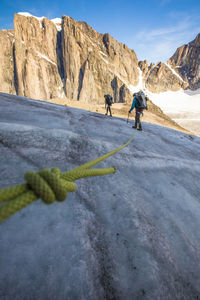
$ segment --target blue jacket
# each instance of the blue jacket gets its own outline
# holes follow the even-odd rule
[[[130,112],[135,108],[137,108],[137,104],[136,97],[134,97],[133,100],[132,105],[129,111]]]

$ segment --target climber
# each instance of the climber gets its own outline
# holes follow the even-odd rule
[[[108,113],[108,110],[110,112],[110,116],[112,117],[111,108],[110,108],[112,104],[112,100],[113,100],[112,96],[109,95],[109,94],[105,94],[107,95],[104,95],[105,101],[105,109],[107,105],[107,107],[105,115],[109,114]]]
[[[130,114],[135,107],[135,125],[132,126],[132,128],[136,128],[138,130],[142,131],[142,127],[140,119],[140,116],[143,115],[143,111],[144,109],[148,109],[147,106],[148,97],[146,96],[142,90],[141,89],[138,93],[134,93],[133,96],[134,97],[133,100],[132,105],[129,111]]]

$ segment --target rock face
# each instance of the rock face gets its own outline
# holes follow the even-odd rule
[[[0,71],[0,89],[2,92],[6,92],[12,94],[16,94],[15,83],[15,78],[14,73],[15,75],[14,69],[15,65],[14,60],[14,31],[12,30],[3,30],[1,31],[0,32],[0,60],[1,64]]]
[[[142,72],[143,78],[146,79],[149,74],[150,70],[151,71],[155,64],[153,63],[152,62],[149,66],[148,63],[148,61],[146,60],[142,61],[138,61],[140,62],[138,64]]]
[[[124,84],[132,82],[135,86],[137,84],[139,75],[138,68],[138,61],[135,53],[122,44],[119,43],[108,34],[103,35],[98,33],[87,24],[83,22],[77,22],[70,18],[71,17],[64,16],[62,22],[63,29],[62,31],[64,75],[65,89],[66,96],[71,99],[91,102],[93,101],[98,102],[99,99],[103,99],[104,93],[109,93],[114,96],[114,101],[116,102],[125,100],[121,96],[120,90]]]
[[[189,84],[189,88],[194,90],[200,88],[200,34],[198,34],[196,38],[191,42],[178,48],[173,56],[168,61],[176,70],[182,77],[186,82],[187,80]]]
[[[59,97],[62,95],[63,89],[62,77],[60,75],[61,71],[59,57],[57,51],[57,47],[59,47],[59,33],[54,23],[45,18],[41,21],[33,17],[27,17],[22,15],[16,14],[14,19],[15,37],[15,54],[16,70],[17,86],[16,91],[18,95],[25,96],[32,98],[47,99]]]
[[[187,87],[187,83],[170,67],[170,65],[159,62],[158,64],[151,69],[147,78],[146,79],[145,85],[147,89],[155,93],[164,92],[169,90],[176,91],[180,89],[181,88],[185,88]]]
[[[110,93],[114,98],[114,102],[122,102],[132,99],[132,94],[127,87],[130,84],[137,85],[139,77],[138,60],[133,50],[118,42],[108,34],[101,34],[97,32],[84,22],[78,22],[67,16],[63,16],[59,31],[55,23],[45,18],[39,19],[35,17],[16,14],[14,18],[14,30],[11,34],[7,31],[1,33],[1,43],[3,44],[5,39],[7,45],[7,52],[1,52],[1,60],[5,65],[8,74],[0,74],[4,77],[0,84],[0,91],[11,93],[32,98],[42,99],[59,98],[66,97],[70,99],[91,102],[104,102],[104,93]]]

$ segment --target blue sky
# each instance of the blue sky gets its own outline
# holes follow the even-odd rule
[[[109,0],[105,1],[85,0],[60,0],[54,1],[46,0],[42,1],[36,0],[0,0],[0,29],[13,29],[13,24],[14,14],[18,12],[27,12],[38,17],[44,16],[50,19],[67,15],[78,21],[85,21],[98,32],[103,33],[109,33],[117,40],[125,44],[135,51],[139,60],[147,59],[149,63],[168,60],[174,53],[178,47],[193,40],[200,31],[200,0],[133,0]]]

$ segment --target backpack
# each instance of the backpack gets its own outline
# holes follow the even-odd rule
[[[142,109],[148,109],[147,106],[147,102],[146,97],[143,91],[138,91],[140,92],[136,93],[137,107],[137,108]]]
[[[106,96],[105,94],[106,103],[111,106],[112,105],[112,101],[113,99],[111,95],[107,94]]]

